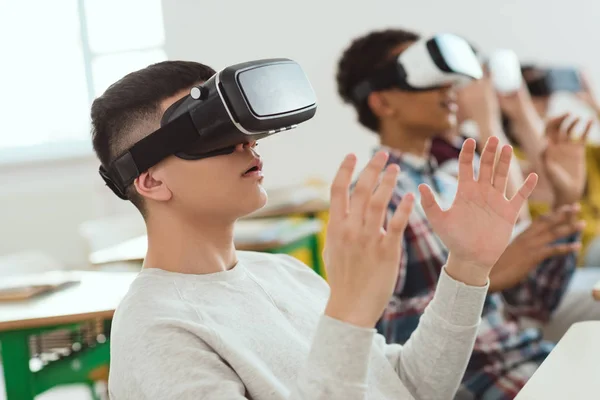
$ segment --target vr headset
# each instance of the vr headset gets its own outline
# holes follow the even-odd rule
[[[443,33],[435,35],[431,38],[419,40],[402,52],[399,56],[382,66],[372,76],[358,84],[353,90],[352,97],[356,103],[361,103],[368,97],[371,92],[389,89],[394,87],[407,91],[419,91],[434,90],[449,84],[460,86],[482,77],[483,73],[480,61],[471,46],[464,38],[451,34]]]
[[[206,82],[191,89],[189,95],[181,99],[168,108],[163,115],[160,128],[134,145],[106,168],[101,166],[99,172],[109,188],[121,199],[127,199],[126,189],[139,175],[167,157],[173,155],[186,160],[193,160],[233,153],[236,145],[258,140],[296,127],[314,116],[317,108],[316,96],[310,83],[301,66],[292,60],[280,58],[252,61],[230,66],[218,72]]]
[[[487,62],[493,85],[498,92],[504,94],[516,93],[521,87],[523,79],[522,80],[521,66],[517,54],[513,51],[509,49],[497,49],[491,53]]]
[[[576,93],[582,91],[582,84],[579,72],[576,68],[541,68],[529,65],[524,67],[522,72],[526,79],[528,88],[531,95],[535,97],[544,97],[549,96],[556,92],[565,92]]]

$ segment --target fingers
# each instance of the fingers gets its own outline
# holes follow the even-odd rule
[[[437,223],[443,216],[444,211],[440,207],[437,202],[431,189],[428,185],[422,184],[418,187],[421,197],[421,205],[425,213],[427,218],[431,223],[435,227]]]
[[[586,143],[587,143],[588,136],[591,130],[591,128],[593,125],[593,120],[589,120],[585,127],[584,131],[581,137],[580,138],[580,142],[585,144]]]
[[[350,198],[350,221],[357,227],[363,224],[364,218],[365,210],[373,194],[373,191],[378,182],[382,170],[388,158],[387,152],[377,152],[360,175],[352,194]]]
[[[387,167],[380,184],[375,191],[369,203],[368,209],[365,218],[365,227],[367,232],[372,232],[372,236],[379,232],[383,226],[388,205],[392,196],[393,191],[396,185],[396,181],[399,170],[398,165],[391,165]]]
[[[517,214],[521,209],[533,191],[537,183],[538,179],[538,175],[534,173],[530,173],[518,191],[513,197],[510,201],[511,206]]]
[[[580,204],[576,203],[571,205],[570,204],[570,208],[567,212],[567,220],[571,222],[572,223],[574,223],[579,221],[579,212],[581,211],[581,207]]]
[[[538,236],[542,243],[552,243],[558,240],[582,231],[585,227],[585,221],[580,220],[573,222],[564,220],[559,223],[555,225],[547,227],[546,231],[542,234]]]
[[[578,214],[580,210],[580,206],[577,202],[573,204],[567,204],[560,207],[554,212],[550,214],[548,221],[551,224],[555,226],[564,223],[575,223],[579,221]]]
[[[343,160],[338,170],[332,183],[330,191],[331,195],[330,202],[330,222],[335,223],[341,221],[345,218],[349,211],[349,190],[356,162],[356,156],[353,154],[349,154]]]
[[[551,245],[546,247],[543,251],[543,258],[541,259],[546,259],[551,257],[565,255],[569,254],[573,252],[578,252],[581,248],[581,242],[576,242],[574,243],[560,243]]]
[[[458,178],[459,182],[462,181],[471,181],[474,179],[473,168],[473,163],[476,145],[476,141],[472,138],[468,138],[463,144],[462,149],[459,155],[459,169]]]
[[[546,227],[551,226],[553,227],[566,222],[569,218],[573,205],[569,204],[566,204],[551,212],[547,214],[540,216],[538,219],[546,225],[541,229],[546,229]]]
[[[557,240],[581,231],[585,228],[585,221],[580,220],[578,216],[580,209],[578,204],[565,205],[550,213],[542,216],[535,220],[532,225],[535,225],[534,233],[534,237],[538,238],[543,244],[551,243]]]
[[[581,118],[575,118],[568,126],[566,130],[564,131],[561,130],[559,133],[559,140],[563,141],[566,140],[571,140],[574,130],[575,126],[579,123],[580,119]]]
[[[546,126],[545,131],[547,138],[553,141],[558,141],[559,137],[560,128],[564,121],[569,117],[570,113],[565,113],[561,115],[553,118],[549,120]]]
[[[478,182],[491,183],[493,171],[494,166],[496,158],[496,153],[499,142],[499,138],[493,136],[488,139],[484,148],[481,156],[480,167],[479,173]]]
[[[550,226],[554,226],[558,224],[562,223],[567,220],[567,215],[569,211],[572,207],[572,205],[564,205],[549,213],[544,214],[540,216],[533,221],[532,226],[535,226],[538,235],[545,231]]]
[[[512,146],[506,145],[502,147],[496,167],[494,171],[493,186],[503,194],[505,194],[508,178],[509,169],[512,156]]]
[[[387,232],[385,239],[386,246],[392,246],[392,248],[400,251],[402,238],[414,203],[414,196],[412,193],[408,193],[403,197],[394,214],[388,223],[387,228]]]

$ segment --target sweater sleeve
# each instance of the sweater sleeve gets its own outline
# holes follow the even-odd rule
[[[112,370],[108,385],[112,400],[140,399],[187,400],[210,399],[243,400],[248,396],[244,383],[230,365],[219,355],[217,350],[199,337],[184,329],[163,326],[143,333],[138,341],[130,344],[125,357],[129,368],[121,369],[119,374]],[[323,316],[318,324],[307,360],[297,360],[303,364],[295,381],[281,390],[287,393],[287,400],[366,400],[369,363],[375,329],[363,329]],[[255,373],[267,377],[274,373],[258,363],[255,367]]]
[[[282,390],[288,400],[366,400],[371,357],[374,351],[384,352],[399,378],[417,399],[450,399],[458,387],[471,353],[487,287],[475,288],[458,283],[443,273],[435,295],[422,317],[419,326],[405,346],[386,346],[383,337],[376,334],[375,329],[365,329],[322,315],[318,323],[308,355],[305,360],[298,360],[301,366],[295,380]],[[166,320],[139,335],[136,341],[123,341],[110,351],[119,351],[123,363],[118,370],[111,368],[109,388],[112,399],[161,399],[170,400],[221,399],[242,400],[248,397],[246,387],[236,372],[220,355],[217,347],[170,320]],[[255,373],[267,377],[273,373],[260,364],[255,367]]]
[[[386,345],[383,337],[377,334],[376,346],[383,350],[400,378],[416,399],[452,399],[457,391],[465,371],[473,349],[489,284],[483,287],[468,286],[451,278],[443,267],[433,299],[429,304],[421,318],[418,327],[403,347],[396,344]]]

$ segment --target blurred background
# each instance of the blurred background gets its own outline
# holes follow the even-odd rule
[[[262,141],[259,150],[264,160],[265,186],[271,192],[312,182],[329,183],[345,153],[356,152],[362,166],[367,161],[378,139],[355,122],[355,111],[342,103],[336,91],[335,72],[338,59],[353,38],[371,30],[395,27],[413,30],[425,36],[438,32],[451,32],[465,37],[484,53],[499,48],[512,49],[523,63],[574,67],[585,71],[592,89],[600,94],[600,55],[596,49],[600,17],[600,3],[581,0],[542,0],[490,2],[477,0],[441,1],[372,0],[365,2],[311,0],[297,1],[263,0],[257,1],[139,0],[0,0],[0,280],[12,275],[61,269],[73,270],[90,269],[90,253],[143,234],[143,221],[131,203],[116,199],[97,174],[99,164],[91,148],[89,113],[90,103],[112,83],[129,72],[163,60],[192,60],[207,64],[218,70],[234,63],[263,58],[284,57],[294,59],[304,68],[318,96],[319,106],[316,117],[299,128]],[[572,110],[584,118],[594,113],[572,94],[555,94],[551,98],[549,115]],[[70,397],[66,392],[42,394],[41,399],[90,398],[86,391],[78,391]],[[600,144],[600,132],[596,124],[589,140]],[[0,384],[0,400],[4,390]]]
[[[600,13],[600,4],[582,0],[546,0],[483,2],[475,0],[443,1],[396,1],[375,0],[367,4],[342,1],[316,1],[288,2],[269,0],[247,2],[243,1],[73,0],[0,0],[1,89],[0,108],[3,117],[0,132],[0,200],[2,239],[0,243],[0,254],[35,248],[45,251],[72,268],[87,261],[85,242],[79,232],[81,222],[134,210],[130,203],[120,201],[105,188],[97,173],[98,163],[91,149],[88,120],[90,102],[110,84],[128,72],[165,59],[182,59],[198,61],[219,69],[233,63],[259,58],[280,57],[292,58],[303,66],[318,95],[319,107],[316,117],[298,129],[261,142],[260,149],[265,161],[265,186],[271,188],[297,184],[314,177],[329,181],[343,155],[356,151],[362,164],[366,162],[376,138],[356,123],[353,109],[342,104],[336,92],[334,76],[336,63],[342,51],[353,37],[373,29],[395,26],[415,30],[425,35],[442,30],[465,36],[485,52],[498,48],[512,48],[523,62],[576,65],[586,70],[594,88],[600,91],[600,57],[594,47]],[[552,100],[553,112],[580,106],[573,96],[558,96]],[[600,135],[596,129],[591,137],[597,141]],[[581,116],[590,112],[582,107]]]

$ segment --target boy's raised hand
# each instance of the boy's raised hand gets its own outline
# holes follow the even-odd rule
[[[459,170],[457,194],[451,207],[447,210],[442,210],[437,203],[430,188],[424,184],[419,187],[421,194],[421,203],[432,227],[448,248],[450,253],[447,264],[447,272],[456,279],[471,285],[485,285],[491,269],[505,250],[510,240],[519,211],[535,187],[538,175],[530,174],[515,196],[510,200],[505,197],[505,193],[509,167],[512,155],[512,148],[507,145],[502,147],[496,163],[496,153],[499,143],[498,137],[490,137],[487,142],[481,156],[480,169],[478,180],[474,180],[473,167],[475,142],[472,138],[464,142],[459,158]]]
[[[355,325],[372,328],[380,317],[392,294],[397,280],[403,235],[414,201],[413,194],[405,195],[385,229],[382,228],[388,204],[391,198],[399,169],[396,165],[389,165],[381,177],[381,172],[387,161],[387,153],[379,152],[371,160],[361,175],[350,197],[350,187],[356,160],[354,155],[347,156],[338,171],[331,188],[331,203],[326,245],[324,254],[331,294],[325,313],[329,316]],[[453,278],[470,285],[485,286],[491,269],[508,245],[519,211],[537,184],[537,175],[531,174],[513,198],[508,200],[505,193],[512,150],[510,146],[503,146],[497,162],[495,157],[499,141],[495,136],[488,140],[482,154],[478,181],[474,179],[473,166],[475,140],[469,139],[464,143],[459,160],[459,181],[456,198],[448,210],[442,210],[437,203],[430,188],[424,184],[420,186],[423,207],[432,226],[450,250],[446,270]]]
[[[330,297],[325,313],[330,317],[359,326],[372,328],[380,317],[392,294],[397,278],[399,268],[403,233],[414,202],[414,196],[410,194],[404,197],[386,228],[382,228],[399,169],[396,165],[389,165],[381,177],[381,172],[385,165],[388,157],[387,153],[379,152],[371,160],[362,173],[350,197],[350,187],[356,160],[354,155],[347,156],[342,163],[332,184],[330,214],[324,256],[328,279],[331,290]]]

